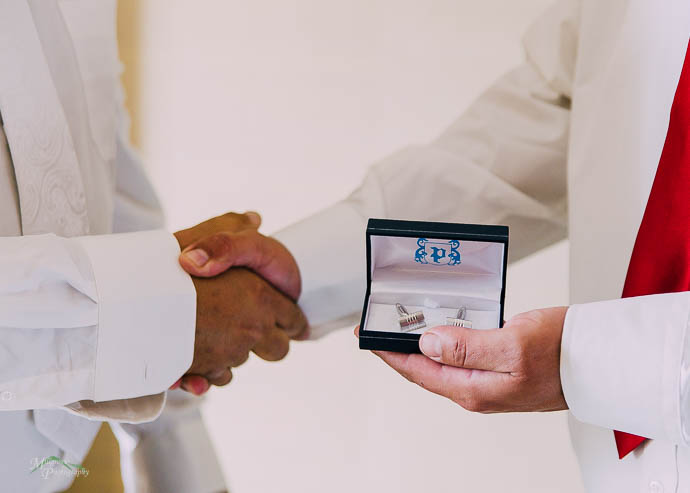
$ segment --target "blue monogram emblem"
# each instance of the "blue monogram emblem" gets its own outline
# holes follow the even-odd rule
[[[416,241],[419,248],[415,251],[415,262],[423,264],[442,265],[446,265],[453,266],[461,263],[461,257],[459,251],[459,241],[455,240],[429,240],[425,238],[421,238]]]

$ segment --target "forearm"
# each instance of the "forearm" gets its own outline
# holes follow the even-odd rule
[[[409,219],[433,221],[506,224],[511,227],[511,262],[565,237],[566,231],[565,151],[569,112],[558,93],[550,89],[533,66],[526,64],[501,79],[489,90],[445,133],[429,145],[403,150],[373,166],[360,187],[349,197],[332,207],[277,233],[276,237],[288,247],[296,258],[303,278],[303,293],[300,302],[316,334],[355,321],[365,292],[364,234],[368,217]]]
[[[118,136],[115,170],[116,186],[113,220],[113,232],[125,232],[158,229],[164,227],[164,216],[163,211],[153,186],[147,176],[139,156],[125,137],[127,130],[123,129]]]

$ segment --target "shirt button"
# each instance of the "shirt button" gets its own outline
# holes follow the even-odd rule
[[[14,394],[12,392],[8,391],[2,391],[4,392],[0,393],[0,400],[5,401],[5,402],[8,401],[12,400],[14,398]]]
[[[649,483],[649,489],[650,493],[663,493],[664,489],[663,484],[658,481],[654,480]]]

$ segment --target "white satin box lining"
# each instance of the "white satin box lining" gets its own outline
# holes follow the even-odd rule
[[[367,325],[368,330],[391,332],[402,332],[399,323],[399,317],[395,304],[376,303],[374,300],[370,299],[368,310]],[[422,305],[404,304],[410,313],[422,311],[425,318],[426,327],[406,333],[421,334],[427,330],[436,326],[447,325],[447,317],[456,318],[459,309],[455,307],[448,307],[430,308]],[[497,328],[499,320],[499,308],[497,303],[494,310],[480,310],[468,308],[464,319],[471,320],[474,329],[482,329]],[[456,306],[472,306],[464,301],[459,301]]]
[[[371,290],[366,311],[365,329],[373,331],[402,332],[395,303],[401,303],[410,312],[423,311],[426,327],[408,333],[420,334],[432,327],[447,324],[446,318],[456,318],[459,309],[464,306],[467,310],[465,318],[473,323],[473,328],[480,329],[497,328],[500,323],[500,304],[503,282],[503,267],[504,245],[500,243],[473,241],[459,241],[458,251],[461,261],[455,265],[444,260],[436,265],[432,259],[426,258],[427,263],[421,262],[415,252],[419,250],[418,238],[383,236],[371,236]],[[444,240],[435,240],[442,245]]]

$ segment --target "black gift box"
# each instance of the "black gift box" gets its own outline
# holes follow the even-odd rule
[[[418,342],[423,332],[435,326],[448,324],[447,318],[457,318],[460,308],[466,308],[464,319],[475,329],[501,328],[503,321],[509,231],[507,226],[462,224],[376,219],[370,219],[366,230],[367,287],[359,334],[359,348],[413,353],[419,353]],[[401,304],[409,313],[422,312],[426,326],[401,326],[396,304]]]

